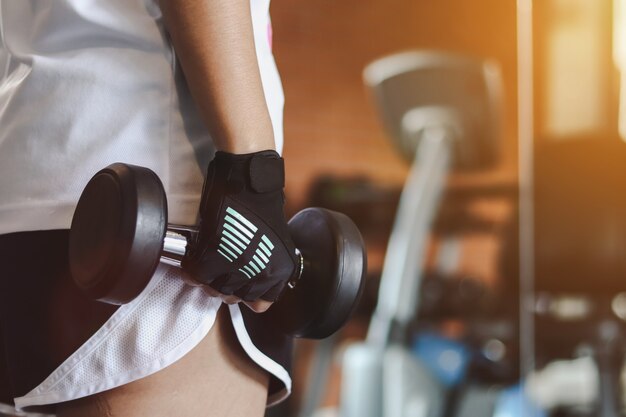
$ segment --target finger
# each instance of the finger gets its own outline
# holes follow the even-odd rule
[[[203,289],[209,296],[214,297],[220,297],[223,295],[220,293],[216,290],[208,286],[203,286]]]
[[[277,284],[272,287],[260,297],[262,299],[266,301],[276,301],[278,298],[282,293],[285,287],[285,284],[281,282]]]
[[[240,272],[230,272],[225,274],[218,277],[211,282],[211,286],[216,289],[223,294],[231,295],[236,291],[249,282]]]
[[[230,305],[239,303],[241,300],[240,298],[233,295],[223,295],[222,293],[221,297],[224,302]]]
[[[235,295],[245,301],[255,301],[259,298],[258,296],[254,297],[251,297],[250,294],[254,287],[254,282],[249,282],[249,283],[243,286],[237,290],[234,294]]]
[[[186,273],[185,271],[181,269],[181,276],[186,284],[192,286],[203,286],[204,284],[194,279],[191,274]]]
[[[248,301],[244,301],[244,304],[249,308],[256,313],[262,313],[266,311],[270,308],[273,303],[269,301],[261,300],[257,300],[259,301],[254,301],[252,302]]]

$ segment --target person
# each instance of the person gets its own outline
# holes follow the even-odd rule
[[[291,339],[267,324],[259,313],[270,307],[296,269],[297,258],[288,235],[283,210],[284,169],[281,157],[283,93],[271,50],[269,0],[94,0],[18,1],[0,0],[0,259],[3,270],[0,280],[0,351],[0,387],[5,386],[4,399],[13,398],[17,408],[55,410],[58,416],[137,416],[186,415],[262,416],[265,406],[284,400],[290,391]],[[200,222],[200,238],[192,244],[183,263],[198,285],[186,285],[179,269],[161,263],[145,290],[129,304],[116,307],[88,299],[70,280],[67,250],[69,225],[80,193],[93,173],[115,161],[148,167],[158,174],[167,190],[169,222],[190,225]],[[238,220],[239,239],[226,236],[227,217]]]

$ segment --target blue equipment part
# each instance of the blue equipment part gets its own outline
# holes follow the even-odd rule
[[[451,387],[460,384],[465,378],[467,369],[471,359],[471,353],[466,346],[459,342],[445,337],[435,333],[425,332],[418,335],[415,339],[412,347],[412,351],[423,363],[430,372],[439,380],[441,384],[447,387]]]
[[[503,390],[497,399],[493,417],[547,417],[548,415],[547,411],[542,410],[535,404],[531,400],[526,394],[522,384],[519,384]]]

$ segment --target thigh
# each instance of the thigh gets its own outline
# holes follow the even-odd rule
[[[12,395],[8,376],[6,356],[4,350],[4,339],[1,322],[0,320],[0,403],[8,404],[12,404]]]
[[[178,361],[166,368],[150,376],[111,390],[82,399],[59,405],[57,417],[114,417],[118,416],[131,417],[149,415],[155,417],[176,415],[181,417],[190,416],[258,417],[263,416],[267,398],[269,375],[251,360],[243,350],[236,338],[226,307],[224,305],[218,313],[216,322],[206,337],[190,352]]]
[[[0,236],[0,327],[3,333],[3,345],[6,369],[13,397],[24,395],[41,382],[75,350],[81,345],[107,320],[117,307],[91,300],[74,285],[70,276],[67,251],[69,234],[67,230],[16,233]]]

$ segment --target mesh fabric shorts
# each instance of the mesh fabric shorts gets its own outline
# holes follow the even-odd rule
[[[79,398],[119,386],[159,371],[183,356],[199,343],[210,330],[222,301],[207,296],[201,288],[185,285],[176,267],[160,264],[146,289],[131,303],[121,306],[114,306],[91,300],[79,291],[71,281],[67,256],[68,230],[56,230],[7,234],[0,237],[0,402],[14,402],[19,407],[52,404]],[[291,391],[291,371],[292,339],[280,334],[262,322],[262,316],[233,304],[229,310],[237,338],[248,355],[271,375],[267,405],[282,401]]]

